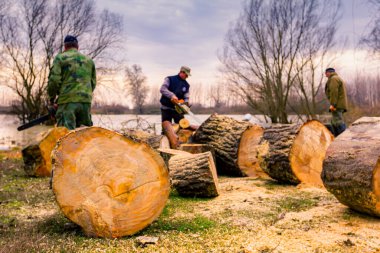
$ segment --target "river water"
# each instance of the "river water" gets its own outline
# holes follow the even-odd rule
[[[17,128],[20,124],[16,115],[10,115],[0,114],[0,120],[1,124],[0,131],[0,150],[7,150],[16,147],[22,147],[24,146],[38,135],[44,132],[52,126],[38,125],[22,131],[17,131]],[[92,115],[94,126],[100,126],[112,130],[119,131],[125,128],[135,128],[138,123],[140,128],[155,131],[158,135],[161,131],[161,115],[139,115],[138,117],[139,121],[136,120],[138,116],[134,115],[125,114],[123,115]],[[188,115],[184,116],[189,120],[191,124],[199,125],[211,115],[195,115],[196,119]],[[259,115],[251,117],[250,122],[258,124],[264,124],[264,117]],[[244,120],[244,115],[227,115],[238,120]]]

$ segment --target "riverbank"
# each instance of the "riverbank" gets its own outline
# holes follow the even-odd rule
[[[380,229],[380,219],[374,218],[357,213],[342,205],[324,189],[281,185],[272,180],[249,178],[220,178],[221,195],[213,199],[195,199],[183,198],[172,192],[165,208],[158,220],[136,235],[117,239],[89,238],[82,233],[81,229],[68,221],[59,210],[52,192],[49,188],[49,178],[27,178],[23,172],[21,155],[19,149],[0,153],[0,252],[172,252],[298,252],[373,252],[380,251],[380,239],[377,234]],[[137,243],[139,235],[158,238],[156,243],[143,247]]]

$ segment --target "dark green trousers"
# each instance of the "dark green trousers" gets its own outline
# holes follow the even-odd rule
[[[335,137],[336,137],[346,130],[346,125],[343,118],[343,114],[344,110],[342,109],[337,109],[337,110],[332,112],[332,116],[331,123],[333,129],[333,133]]]
[[[89,103],[65,103],[67,104],[62,104],[58,105],[58,108],[56,114],[57,126],[63,126],[71,130],[72,130],[82,125],[87,126],[91,126],[93,125],[91,117],[90,108],[91,110],[91,104]]]

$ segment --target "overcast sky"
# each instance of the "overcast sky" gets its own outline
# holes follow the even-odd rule
[[[232,22],[236,21],[243,7],[244,0],[106,0],[96,0],[99,10],[106,8],[123,16],[124,22],[125,44],[125,51],[121,51],[118,55],[123,55],[127,60],[129,64],[137,64],[141,66],[150,86],[160,86],[165,76],[177,74],[181,65],[187,65],[192,68],[192,75],[188,80],[190,84],[195,85],[201,84],[206,87],[217,82],[219,61],[217,57],[217,51],[222,49],[225,36]],[[371,9],[366,0],[342,0],[343,16],[339,23],[338,40],[345,41],[346,52],[341,54],[334,66],[337,70],[346,80],[349,75],[353,76],[357,72],[365,71],[369,73],[379,72],[379,61],[371,61],[367,52],[358,46],[358,40],[367,31],[369,22],[375,10]],[[125,93],[116,91],[118,102],[125,100]],[[3,91],[0,100],[6,101],[6,95]],[[111,99],[109,95],[104,95],[105,99]],[[98,89],[98,94],[103,93]],[[114,96],[111,102],[115,102]]]
[[[146,75],[150,85],[160,85],[165,76],[176,74],[181,65],[187,65],[192,68],[192,75],[188,82],[193,83],[201,83],[205,85],[215,83],[217,79],[219,62],[217,58],[217,50],[222,48],[225,35],[231,23],[237,19],[243,7],[244,0],[143,0],[96,0],[100,9],[105,8],[122,15],[124,19],[126,38],[126,51],[124,52],[129,64],[139,64]],[[347,49],[351,49],[336,64],[338,69],[351,73],[361,67],[365,56],[357,45],[359,37],[364,33],[372,14],[366,0],[343,0],[343,16],[339,24],[338,40],[346,42]],[[373,66],[370,68],[379,69]]]

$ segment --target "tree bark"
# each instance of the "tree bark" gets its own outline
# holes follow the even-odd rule
[[[215,166],[211,152],[207,152],[199,154],[179,155],[173,156],[169,161],[169,169],[173,187],[174,187],[181,196],[192,197],[215,197],[219,195],[218,180]]]
[[[380,117],[375,117],[371,118],[367,117],[363,117],[356,121],[331,144],[327,151],[326,158],[323,164],[322,179],[327,190],[333,194],[341,203],[350,207],[360,212],[363,212],[371,215],[380,216],[380,161],[379,157],[380,143]]]
[[[212,146],[215,150],[216,164],[218,174],[221,174],[233,176],[257,176],[263,173],[259,165],[257,158],[257,147],[263,133],[263,128],[248,122],[238,121],[226,116],[213,114],[198,128],[193,137],[195,143],[208,144]]]
[[[161,148],[157,150],[159,151],[162,158],[163,158],[166,165],[169,169],[169,162],[170,158],[176,155],[188,155],[191,153],[184,151],[175,149],[165,148]]]
[[[149,144],[152,148],[156,149],[163,148],[170,148],[170,144],[168,139],[167,137],[163,135],[159,135],[151,134],[147,132],[139,130],[129,130],[122,133],[125,136],[130,138],[135,141],[142,142]]]
[[[22,155],[24,163],[24,170],[28,176],[35,176],[40,177],[51,176],[52,165],[51,162],[51,153],[55,146],[57,141],[63,136],[67,134],[70,131],[64,127],[56,127],[51,129],[50,129],[37,137],[34,141],[22,149]]]
[[[168,171],[163,160],[155,150],[145,143],[139,143],[118,133],[98,127],[90,127],[73,131],[60,140],[52,153],[53,169],[53,189],[58,203],[63,213],[71,220],[82,227],[86,234],[90,236],[115,238],[136,233],[150,224],[160,215],[167,201],[170,189]]]
[[[279,125],[275,124],[265,130],[261,141],[258,156],[261,168],[271,177],[283,183],[296,184],[301,182],[317,186],[323,186],[320,176],[322,169],[322,164],[328,147],[333,140],[333,136],[325,126],[316,120],[312,120],[302,124]]]

